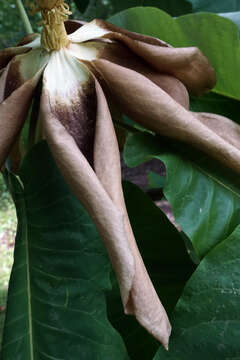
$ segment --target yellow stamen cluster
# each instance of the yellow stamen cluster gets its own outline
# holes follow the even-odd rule
[[[62,0],[37,0],[37,8],[35,8],[35,11],[41,11],[42,17],[42,24],[43,26],[41,42],[43,47],[49,52],[53,50],[59,50],[63,47],[67,46],[69,42],[66,31],[64,25],[64,21],[66,21],[71,13],[67,4]]]

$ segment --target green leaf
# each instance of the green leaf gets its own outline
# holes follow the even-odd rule
[[[128,356],[121,338],[108,321],[106,311],[106,292],[111,289],[110,276],[111,267],[103,245],[88,215],[66,185],[51,156],[44,141],[33,148],[25,159],[18,178],[8,173],[7,178],[17,208],[18,222],[18,227],[15,250],[15,258],[9,288],[7,313],[3,339],[2,360],[36,360],[59,359],[104,360],[117,359],[127,360]]]
[[[224,13],[225,12],[231,12],[240,11],[240,0],[226,0],[228,1],[222,0],[210,0],[212,1],[206,0],[188,0],[188,2],[192,4],[194,12],[203,11],[219,13],[220,12]]]
[[[217,77],[217,84],[214,90],[216,93],[240,100],[240,49],[239,32],[237,26],[231,21],[215,14],[192,14],[181,16],[176,19],[171,18],[167,13],[155,8],[139,7],[137,8],[129,9],[110,18],[109,21],[121,27],[125,27],[129,30],[157,37],[170,43],[171,45],[180,47],[189,46],[198,46],[208,58],[216,71]]]
[[[180,15],[192,12],[192,5],[186,0],[124,0],[118,1],[120,0],[111,0],[111,2],[113,9],[113,13],[116,13],[124,10],[130,8],[140,6],[150,6],[158,8],[163,10],[173,16],[180,16]]]
[[[134,234],[148,271],[163,304],[170,315],[175,305],[181,294],[185,284],[195,269],[195,266],[191,260],[186,249],[185,240],[182,235],[173,225],[162,211],[154,204],[150,198],[135,185],[124,181],[124,192],[127,208]],[[121,334],[128,349],[129,354],[132,360],[146,360],[152,358],[156,351],[159,345],[132,317],[127,317],[123,314],[119,291],[115,280],[113,280],[114,286],[114,292],[109,294],[109,301],[108,314],[114,326]]]
[[[187,147],[181,144],[170,145],[166,140],[144,133],[128,135],[124,150],[124,159],[127,165],[133,167],[153,157],[162,160],[166,167],[167,177],[164,192],[165,196],[170,203],[173,210],[176,221],[191,240],[199,257],[203,256],[218,243],[224,240],[236,227],[240,222],[240,185],[238,180],[225,170],[224,176],[220,174],[222,170],[218,165],[209,160],[207,156]]]
[[[240,11],[237,11],[235,12],[219,13],[218,15],[222,16],[230,20],[236,24],[240,32]]]
[[[160,348],[153,360],[180,360],[197,359],[195,360],[210,359],[222,360],[231,359],[238,359],[240,354],[239,335],[240,323],[239,300],[240,276],[240,226],[227,239],[213,249],[203,260],[187,284],[183,294],[175,309],[172,319],[173,332],[170,341],[170,349],[168,353]]]

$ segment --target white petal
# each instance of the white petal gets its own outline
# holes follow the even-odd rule
[[[109,31],[102,28],[97,25],[96,20],[93,20],[93,21],[83,26],[77,30],[73,33],[68,36],[68,37],[71,42],[78,43],[84,42],[95,39],[101,37],[102,37],[108,33],[109,33]]]
[[[55,51],[51,53],[50,59],[48,64],[44,72],[44,86],[50,93],[55,95],[55,101],[64,105],[71,105],[76,94],[78,98],[79,87],[85,84],[89,79],[89,74],[85,66],[76,59],[69,54],[67,50],[62,49],[59,51]]]
[[[97,103],[94,80],[87,67],[78,60],[70,55],[66,49],[55,52],[52,52],[50,61],[45,70],[43,78],[43,91],[48,93],[50,104],[52,114],[61,122],[74,139],[81,151],[91,164],[93,163],[93,151],[94,133],[96,117],[96,107]]]
[[[104,43],[94,42],[90,42],[92,43],[84,43],[80,44],[74,43],[70,43],[68,49],[67,48],[68,53],[77,58],[80,60],[91,61],[97,59],[98,57],[99,52],[102,50],[105,45]]]

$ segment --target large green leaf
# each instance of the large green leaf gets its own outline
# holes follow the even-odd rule
[[[110,276],[111,268],[103,245],[88,215],[73,195],[64,181],[55,164],[45,143],[43,142],[34,147],[25,160],[18,178],[8,173],[7,179],[16,204],[19,224],[17,233],[14,264],[11,276],[1,360],[42,360],[55,359],[108,360],[117,359],[127,360],[128,356],[120,336],[113,328],[107,319],[105,294],[111,289]]]
[[[219,13],[218,15],[222,16],[230,20],[236,24],[240,32],[240,11],[237,11],[235,12]]]
[[[220,94],[240,100],[240,45],[238,29],[236,25],[229,20],[214,14],[192,14],[181,16],[176,19],[171,18],[168,14],[156,8],[140,7],[124,11],[110,18],[109,21],[119,26],[124,27],[132,31],[138,32],[154,36],[162,39],[168,42],[174,46],[198,46],[208,58],[216,70],[217,76],[217,84],[214,91]]]
[[[240,292],[240,226],[229,237],[210,252],[201,263],[189,281],[180,300],[177,305],[172,318],[173,333],[170,342],[170,349],[168,353],[160,348],[153,360],[163,360],[167,359],[176,360],[190,360],[194,359],[198,360],[207,359],[216,360],[239,359],[240,349],[239,337],[240,335]]]
[[[149,273],[162,302],[170,315],[174,307],[182,292],[184,285],[196,267],[191,260],[186,249],[185,240],[175,227],[171,224],[166,216],[152,201],[149,197],[140,190],[137,186],[130,183],[124,183],[124,192],[128,212],[135,236],[141,253]],[[114,292],[109,294],[109,301],[108,314],[114,326],[121,334],[127,347],[132,360],[151,360],[159,345],[144,329],[137,324],[134,318],[124,316],[123,312],[118,288],[116,283],[113,279],[114,287]]]
[[[225,170],[224,176],[219,174],[222,169],[219,165],[209,161],[208,157],[181,144],[173,146],[163,140],[146,133],[136,133],[128,136],[124,151],[124,159],[128,166],[133,167],[141,163],[154,157],[163,161],[167,170],[167,175],[166,184],[164,188],[164,193],[171,205],[177,222],[192,241],[197,252],[200,257],[204,255],[219,242],[225,239],[234,229],[240,222],[240,187],[238,179],[234,178]]]

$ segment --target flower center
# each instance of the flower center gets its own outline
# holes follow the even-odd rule
[[[69,6],[62,0],[37,0],[38,7],[37,11],[41,11],[42,17],[42,23],[43,27],[41,41],[43,47],[49,52],[53,50],[59,50],[62,48],[67,46],[69,42],[65,28],[64,23],[68,18],[71,13],[69,10]]]

